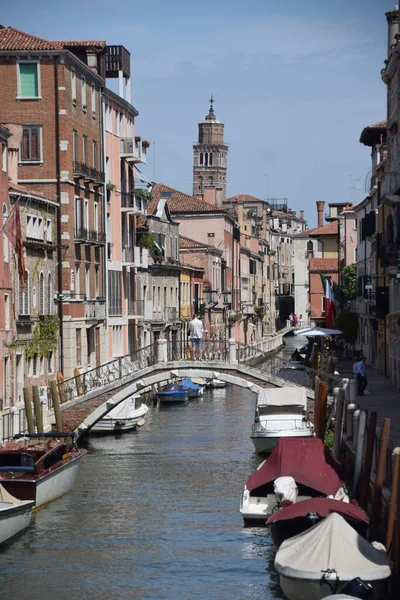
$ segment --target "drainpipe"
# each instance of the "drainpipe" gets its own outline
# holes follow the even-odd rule
[[[57,213],[57,236],[58,240],[57,249],[57,268],[58,290],[58,306],[59,328],[59,368],[62,374],[64,371],[64,359],[63,355],[64,345],[63,316],[62,285],[62,247],[61,203],[61,166],[60,143],[59,105],[59,96],[58,73],[59,58],[55,56],[54,71],[55,101],[55,139],[56,163],[56,195],[58,204]]]
[[[109,346],[108,323],[108,279],[107,275],[108,255],[108,242],[109,242],[107,230],[107,194],[106,181],[104,181],[103,187],[102,220],[103,230],[106,235],[106,243],[103,249],[102,273],[103,283],[103,289],[105,297],[105,340],[106,360],[109,360]],[[104,112],[105,108],[104,97],[102,88],[101,87],[99,92],[100,100],[99,118],[100,122],[100,147],[101,167],[101,171],[105,173],[105,163],[106,165],[105,154],[106,150],[105,145]]]

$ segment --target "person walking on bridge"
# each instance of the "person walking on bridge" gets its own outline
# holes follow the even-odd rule
[[[191,343],[193,349],[194,357],[200,359],[202,358],[202,350],[203,336],[204,330],[203,323],[196,314],[194,318],[189,323],[189,334]]]

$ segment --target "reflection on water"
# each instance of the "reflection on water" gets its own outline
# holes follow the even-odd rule
[[[267,531],[262,529],[243,529],[239,503],[243,484],[259,463],[249,438],[254,411],[254,397],[250,391],[228,387],[224,390],[208,391],[200,401],[148,411],[145,425],[139,431],[115,436],[90,438],[87,444],[89,452],[82,465],[74,491],[37,513],[32,528],[1,552],[0,585],[6,597],[21,600],[94,600],[156,600],[215,600],[251,600],[281,598],[276,576],[273,572],[274,549]]]

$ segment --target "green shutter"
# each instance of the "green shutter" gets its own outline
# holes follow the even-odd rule
[[[20,97],[38,97],[38,63],[19,63],[20,81]]]

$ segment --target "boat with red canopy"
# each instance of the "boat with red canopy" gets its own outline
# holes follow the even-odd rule
[[[316,438],[281,438],[269,457],[247,481],[242,496],[240,510],[246,525],[252,525],[265,526],[268,517],[287,500],[293,503],[315,497],[331,497],[341,501],[350,502],[342,478],[342,466],[335,461],[320,439]]]
[[[339,513],[361,536],[366,537],[369,520],[365,511],[355,504],[342,502],[331,498],[313,498],[283,507],[272,514],[269,518],[267,522],[270,528],[271,535],[275,545],[279,547],[284,540],[302,533],[333,513]]]

